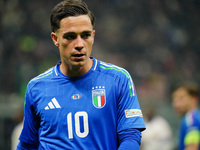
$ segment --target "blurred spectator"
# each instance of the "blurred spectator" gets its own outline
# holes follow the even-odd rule
[[[11,137],[11,150],[16,150],[17,146],[17,145],[19,142],[19,137],[21,133],[23,125],[23,118],[24,114],[23,113],[23,109],[20,109],[18,113],[15,114],[17,114],[15,119],[16,123],[16,124],[12,132]]]
[[[145,114],[146,120],[145,124],[146,126],[146,132],[145,130],[142,134],[142,146],[141,144],[142,150],[171,150],[173,149],[172,132],[171,128],[167,120],[166,120],[161,116],[155,114],[155,108],[151,107],[148,107],[146,111],[146,116]]]
[[[200,111],[198,108],[199,90],[197,85],[192,83],[185,83],[183,84],[178,86],[174,91],[172,95],[173,103],[173,105],[177,113],[182,116],[182,119],[179,131],[179,150],[200,150]]]

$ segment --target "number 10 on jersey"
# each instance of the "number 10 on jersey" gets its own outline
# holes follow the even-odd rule
[[[67,116],[67,121],[68,131],[68,135],[69,139],[73,139],[73,131],[74,133],[73,128],[72,117],[75,117],[74,118],[75,122],[75,132],[78,137],[83,138],[87,136],[89,132],[88,118],[88,114],[86,112],[82,111],[78,112],[74,114],[76,115],[72,116],[72,112],[71,114],[70,112]],[[80,117],[83,117],[83,132],[81,132],[80,123]]]

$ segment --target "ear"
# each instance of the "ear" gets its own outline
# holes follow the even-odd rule
[[[95,34],[95,30],[92,31],[93,40],[92,45],[94,42]]]
[[[57,33],[53,32],[51,33],[51,37],[56,47],[57,46],[58,48],[59,44],[58,39],[56,34]]]

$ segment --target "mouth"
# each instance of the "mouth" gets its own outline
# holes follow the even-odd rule
[[[75,54],[71,56],[75,58],[77,59],[81,59],[86,55],[84,54]]]

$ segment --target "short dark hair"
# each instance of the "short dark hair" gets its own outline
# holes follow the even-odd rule
[[[179,84],[174,91],[175,91],[181,88],[185,89],[189,95],[193,97],[197,97],[198,99],[199,95],[199,90],[198,85],[192,82],[184,82],[186,83]]]
[[[95,21],[95,17],[94,14],[90,11],[86,3],[80,0],[65,0],[59,3],[52,9],[50,19],[51,27],[53,32],[56,32],[60,27],[60,21],[64,18],[72,16],[87,15],[90,17],[91,23],[94,28]]]

